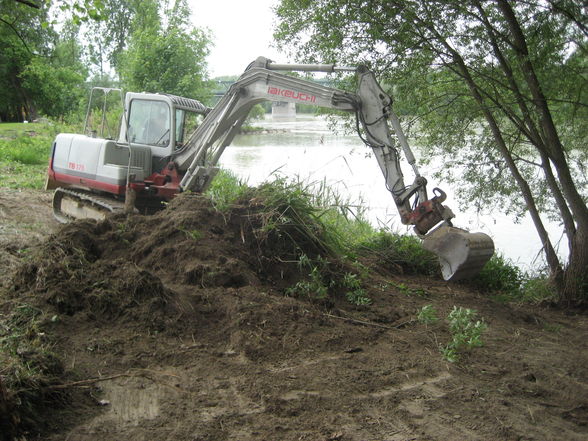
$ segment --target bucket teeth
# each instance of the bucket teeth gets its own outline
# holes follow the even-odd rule
[[[453,281],[470,278],[478,274],[486,263],[494,253],[494,244],[491,238],[484,233],[471,233],[465,230],[453,227],[446,226],[442,226],[427,235],[423,240],[423,247],[437,255],[439,259],[444,280]]]

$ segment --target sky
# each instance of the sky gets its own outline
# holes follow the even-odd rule
[[[212,38],[214,45],[208,58],[208,66],[211,77],[230,75],[240,75],[250,63],[259,56],[264,56],[278,62],[287,62],[285,55],[281,55],[276,49],[271,47],[272,41],[273,27],[275,20],[271,7],[275,5],[278,0],[188,0],[192,13],[193,22],[196,27],[209,29],[212,33]]]

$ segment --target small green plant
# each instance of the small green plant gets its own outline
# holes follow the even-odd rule
[[[415,296],[422,297],[427,297],[429,296],[429,292],[422,288],[411,288],[406,285],[407,284],[402,283],[398,283],[390,282],[389,284],[394,287],[400,292],[405,295],[410,296],[417,295]]]
[[[285,291],[286,295],[293,296],[303,296],[312,299],[325,299],[328,294],[328,285],[324,283],[322,274],[319,266],[315,265],[313,261],[304,254],[302,254],[298,261],[298,265],[301,270],[309,267],[310,271],[308,274],[309,280],[300,281]],[[326,265],[326,261],[318,256],[317,259],[318,264],[322,266]]]
[[[469,350],[483,345],[481,338],[482,333],[487,329],[487,325],[481,320],[475,320],[477,314],[475,310],[454,306],[447,319],[449,323],[449,329],[453,339],[445,346],[440,348],[444,358],[450,362],[456,362],[459,358],[459,352],[463,350]]]
[[[178,229],[184,233],[187,237],[188,238],[197,241],[202,238],[203,235],[201,231],[195,229],[189,230],[179,227]]]
[[[543,325],[543,329],[548,332],[555,333],[559,333],[563,327],[563,326],[559,324],[554,324],[546,323]]]
[[[364,288],[362,287],[361,282],[357,274],[349,273],[345,273],[343,277],[342,282],[343,287],[347,289],[346,296],[347,300],[351,303],[358,306],[364,305],[368,305],[372,303],[371,299],[367,295]]]
[[[286,295],[293,296],[304,296],[313,299],[323,299],[327,297],[328,293],[328,287],[323,282],[317,267],[313,267],[310,272],[309,275],[310,280],[299,281],[293,286],[287,289],[286,290]]]
[[[427,325],[436,323],[439,320],[436,309],[430,304],[422,307],[417,316],[417,320],[421,323]]]

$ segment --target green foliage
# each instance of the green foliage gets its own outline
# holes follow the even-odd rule
[[[313,192],[312,186],[298,181],[289,181],[283,178],[279,178],[272,182],[264,183],[255,190],[255,196],[263,202],[265,212],[262,226],[260,232],[291,243],[296,249],[305,250],[312,249],[312,254],[327,255],[333,256],[342,253],[343,247],[342,239],[335,228],[330,224],[323,221],[323,214],[330,208],[322,206],[319,199]]]
[[[587,248],[588,240],[580,227],[588,221],[585,190],[588,180],[586,172],[587,150],[588,93],[585,56],[588,40],[585,24],[586,12],[579,2],[521,2],[507,1],[485,2],[395,1],[362,3],[354,0],[332,0],[324,2],[281,0],[275,10],[278,18],[275,36],[282,48],[298,55],[300,61],[348,64],[366,63],[378,74],[388,92],[394,95],[396,108],[406,119],[409,130],[422,148],[421,158],[444,158],[437,177],[459,184],[456,196],[463,204],[487,211],[493,206],[516,218],[528,211],[541,212],[568,225],[561,228],[573,248]],[[587,285],[583,271],[587,264],[586,253],[572,251],[565,272],[571,274],[559,295],[562,302],[585,302]],[[556,256],[548,261],[552,274],[560,271]],[[552,249],[551,244],[543,238],[545,250]]]
[[[184,1],[178,1],[171,10],[166,11],[168,21],[166,27],[162,23],[156,10],[152,11],[147,25],[136,29],[131,36],[128,49],[118,56],[121,79],[126,90],[167,93],[198,99],[205,102],[209,99],[213,84],[207,80],[206,61],[211,43],[210,38],[206,31],[191,27],[189,20],[189,10]]]
[[[293,296],[299,296],[314,300],[322,300],[327,298],[329,286],[333,284],[323,281],[324,276],[321,270],[323,268],[327,265],[327,262],[319,257],[316,260],[316,264],[304,254],[301,254],[298,264],[301,270],[304,269],[309,269],[308,280],[303,280],[298,282],[293,286],[285,290],[286,295]]]
[[[31,98],[36,102],[38,112],[51,117],[63,117],[72,112],[78,111],[81,100],[87,94],[84,86],[85,74],[81,73],[85,70],[77,66],[79,62],[71,66],[59,66],[40,58],[33,58],[29,64],[25,67],[21,75],[23,87],[30,91]]]
[[[402,271],[408,274],[418,274],[433,275],[438,273],[438,264],[436,256],[423,248],[420,241],[417,237],[397,234],[381,230],[381,231],[364,236],[363,240],[355,246],[359,254],[373,253],[380,257],[382,262],[388,265],[400,267]]]
[[[421,288],[411,288],[407,285],[403,283],[399,283],[389,282],[389,286],[390,285],[394,287],[403,294],[407,296],[416,296],[425,298],[429,296],[429,292]]]
[[[557,293],[550,279],[542,275],[538,275],[533,277],[529,277],[524,280],[522,286],[520,300],[525,302],[534,303],[538,303],[552,301],[556,301],[557,297]]]
[[[452,338],[450,342],[445,346],[440,348],[445,359],[450,362],[456,362],[459,358],[459,352],[484,345],[481,338],[482,333],[487,329],[487,325],[483,321],[479,320],[474,321],[477,315],[475,310],[454,306],[447,319],[449,324],[449,328]]]
[[[46,178],[48,162],[52,139],[44,136],[21,136],[15,139],[0,139],[0,186],[11,188],[42,188]]]
[[[216,175],[206,192],[206,193],[211,199],[216,209],[222,212],[227,211],[232,204],[246,193],[249,187],[230,171],[221,169]]]
[[[31,120],[34,115],[34,105],[27,97],[31,91],[23,85],[21,76],[27,67],[36,58],[35,54],[42,56],[48,55],[51,50],[51,43],[55,37],[55,33],[49,28],[43,27],[42,24],[48,21],[46,9],[36,9],[28,7],[11,0],[0,0],[0,39],[2,46],[0,53],[0,121],[23,121],[23,119]]]
[[[521,286],[525,277],[521,270],[510,261],[499,254],[495,254],[488,262],[476,277],[466,283],[484,292],[500,293],[509,295],[514,298],[519,297],[521,293]]]
[[[253,106],[249,113],[247,118],[246,123],[265,118],[264,117],[266,112],[264,107],[260,104],[255,104],[257,105]]]
[[[343,277],[341,284],[346,290],[346,297],[349,302],[357,306],[368,305],[372,303],[371,299],[368,297],[357,274],[346,272]]]
[[[14,140],[0,140],[0,154],[2,162],[19,162],[20,164],[31,165],[48,164],[48,159],[51,146],[51,141],[44,137],[22,136]]]
[[[197,241],[202,238],[202,232],[196,229],[190,229],[190,230],[182,228],[178,228],[179,230],[185,234],[187,238],[192,240]]]
[[[1,123],[0,128],[0,186],[10,188],[42,188],[46,178],[48,162],[52,143],[56,133],[62,130],[62,126],[54,124],[31,124]]]
[[[436,310],[433,306],[429,304],[422,307],[417,316],[417,320],[421,323],[427,325],[436,323],[439,320],[438,315]]]

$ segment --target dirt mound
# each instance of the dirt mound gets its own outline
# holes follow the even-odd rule
[[[185,194],[172,202],[167,209],[153,216],[116,216],[102,222],[78,222],[64,227],[44,242],[13,276],[9,298],[2,303],[2,313],[17,319],[25,305],[36,320],[14,347],[14,358],[26,357],[25,346],[50,348],[58,359],[50,380],[39,385],[48,415],[40,436],[44,439],[93,440],[331,440],[498,440],[585,439],[588,435],[588,321],[585,315],[567,317],[557,311],[507,306],[436,279],[367,272],[361,277],[372,305],[354,306],[335,288],[327,303],[285,295],[287,288],[309,279],[298,263],[302,254],[328,260],[328,249],[293,230],[268,230],[263,199],[244,199],[227,213],[220,214],[206,197]],[[415,318],[424,305],[431,305],[443,319],[455,305],[475,309],[488,325],[483,347],[463,353],[458,363],[447,363],[438,349],[451,339],[445,320],[424,324]],[[348,271],[340,262],[332,262],[332,280]],[[37,439],[33,430],[20,436]]]

